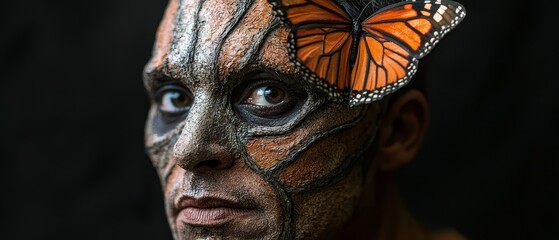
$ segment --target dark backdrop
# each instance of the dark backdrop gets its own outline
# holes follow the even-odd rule
[[[162,16],[166,1],[147,0],[49,1],[30,0],[26,1],[5,1],[0,9],[0,149],[2,188],[1,235],[2,239],[171,239],[164,215],[159,183],[142,146],[144,121],[148,108],[148,98],[141,83],[141,72],[150,55],[157,25]],[[551,37],[553,12],[551,6],[533,2],[462,0],[468,11],[466,19],[440,42],[433,52],[421,60],[417,77],[430,79],[428,90],[432,108],[432,122],[425,146],[418,159],[399,173],[406,202],[414,215],[427,227],[455,227],[472,239],[559,239],[558,184],[559,86],[556,75],[557,40]]]

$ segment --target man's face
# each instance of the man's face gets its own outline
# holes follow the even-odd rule
[[[146,127],[146,146],[160,178],[164,194],[168,219],[175,238],[180,239],[216,238],[239,239],[262,239],[321,238],[341,227],[350,217],[360,195],[368,161],[362,160],[362,150],[368,147],[373,136],[380,107],[376,104],[350,108],[347,104],[328,101],[325,94],[301,78],[287,57],[286,44],[288,30],[278,26],[273,19],[271,7],[265,0],[246,1],[230,0],[201,0],[185,1],[171,0],[160,27],[153,56],[145,69],[145,85],[153,100]]]

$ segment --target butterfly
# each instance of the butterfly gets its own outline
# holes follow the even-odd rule
[[[353,106],[379,100],[407,84],[418,69],[418,60],[428,54],[442,37],[461,22],[466,14],[465,8],[459,3],[448,0],[433,0],[405,1],[392,4],[368,15],[363,16],[364,11],[374,0],[356,7],[356,3],[364,0],[268,0],[277,16],[290,31],[287,46],[289,57],[301,71],[303,77],[325,91],[331,97],[338,100],[349,100],[349,105]]]

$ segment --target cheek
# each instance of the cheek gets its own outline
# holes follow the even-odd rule
[[[356,126],[339,133],[331,135],[313,144],[303,152],[293,163],[286,166],[279,176],[282,184],[287,190],[293,203],[294,210],[297,214],[295,221],[296,239],[324,239],[342,227],[352,215],[361,194],[364,179],[363,164],[359,164],[359,160],[371,161],[371,159],[362,159],[362,152],[372,138],[375,131],[375,122],[365,120]]]
[[[301,128],[285,136],[275,137],[262,137],[248,140],[247,145],[247,153],[262,170],[267,171],[278,164],[286,160],[300,149],[302,145],[309,136],[309,130],[305,128]]]
[[[300,161],[301,155],[306,155],[306,151],[313,149],[315,144],[335,136],[333,141],[327,140],[326,145],[331,144],[337,139],[342,140],[337,134],[347,132],[356,132],[356,126],[362,124],[369,114],[364,114],[366,110],[362,108],[351,108],[347,107],[343,108],[336,105],[330,105],[324,107],[309,115],[296,127],[286,133],[279,134],[273,132],[263,136],[252,136],[242,140],[246,147],[246,154],[257,166],[263,172],[277,176],[287,167],[296,162]],[[346,138],[356,137],[355,134],[350,133]],[[343,151],[336,153],[341,155]],[[340,151],[340,148],[333,151]],[[353,141],[358,141],[361,139],[357,139]],[[372,112],[376,113],[376,111],[368,111]]]
[[[314,143],[304,151],[300,155],[292,164],[287,165],[280,175],[280,181],[288,188],[295,190],[306,190],[314,187],[311,185],[323,185],[322,181],[329,181],[344,174],[356,162],[359,150],[363,148],[364,142],[371,137],[360,125],[341,133],[335,134]]]
[[[361,187],[364,175],[361,164],[357,164],[362,158],[362,153],[369,144],[376,130],[377,118],[380,108],[376,107],[364,113],[346,112],[335,115],[331,114],[327,116],[320,114],[307,118],[304,123],[287,134],[278,136],[262,136],[248,140],[246,146],[247,153],[263,174],[276,181],[286,195],[291,206],[286,215],[291,216],[292,226],[297,239],[323,239],[332,231],[338,230],[350,217],[362,191]],[[335,111],[325,111],[331,113]]]
[[[287,191],[300,191],[319,186],[346,174],[355,163],[361,152],[366,147],[375,131],[377,111],[370,111],[367,115],[362,118],[355,115],[354,122],[341,121],[337,122],[331,118],[321,117],[317,119],[323,120],[327,118],[331,122],[311,122],[305,126],[298,127],[287,135],[259,137],[248,140],[246,149],[248,154],[263,172],[272,173]]]
[[[145,129],[145,138],[144,140],[145,148],[154,167],[161,181],[162,186],[165,186],[167,180],[172,172],[173,167],[175,166],[175,162],[171,162],[170,156],[171,152],[170,146],[174,145],[178,138],[181,130],[184,126],[184,123],[180,123],[172,130],[161,135],[154,133],[153,129],[157,108],[156,106],[152,106],[147,119]]]

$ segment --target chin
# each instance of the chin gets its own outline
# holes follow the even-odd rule
[[[252,221],[245,221],[249,219],[240,219],[237,221],[231,221],[221,225],[211,226],[196,226],[184,223],[178,223],[175,235],[175,239],[185,240],[188,239],[264,239],[281,239],[280,234],[268,226],[267,223],[258,222],[259,218],[256,222]]]

